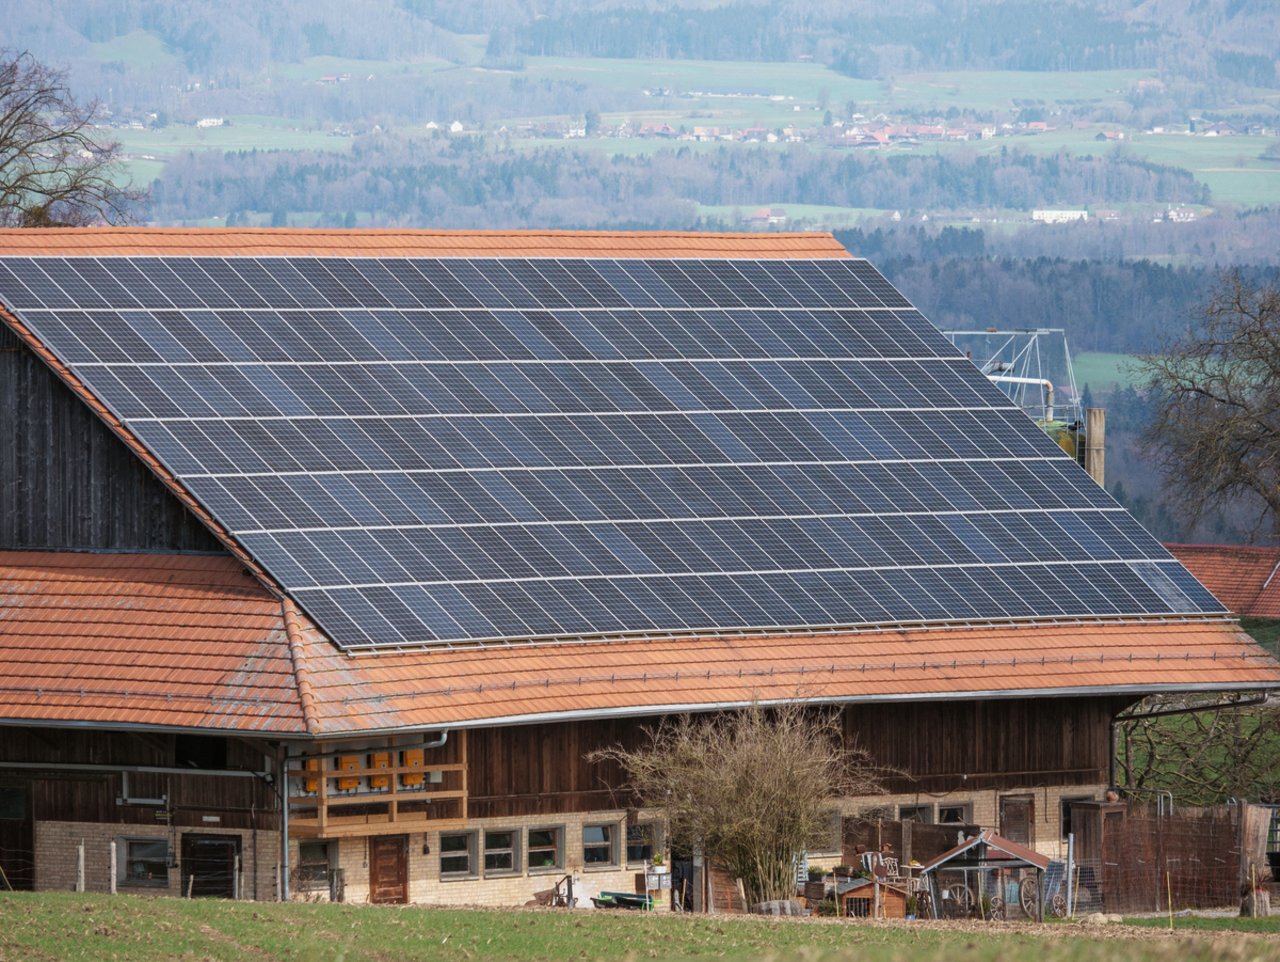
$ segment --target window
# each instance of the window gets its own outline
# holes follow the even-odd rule
[[[1072,805],[1077,802],[1094,800],[1092,796],[1074,796],[1060,798],[1060,825],[1061,829],[1060,836],[1064,842],[1073,831],[1072,824]]]
[[[972,807],[970,803],[941,805],[938,809],[938,824],[972,824]]]
[[[910,821],[929,824],[933,823],[934,817],[932,804],[925,805],[899,806],[898,813],[898,819],[903,822]]]
[[[651,860],[655,849],[655,839],[656,831],[653,823],[641,823],[627,826],[626,839],[626,856],[628,864],[636,864],[645,863]]]
[[[562,828],[543,828],[541,829],[530,829],[528,833],[527,863],[530,870],[558,868],[562,865],[561,850]]]
[[[123,856],[118,869],[120,882],[131,885],[148,886],[167,886],[169,882],[169,845],[166,839],[126,839],[121,840],[119,850]]]
[[[515,832],[511,831],[499,831],[497,832],[486,832],[484,836],[484,866],[486,873],[515,872],[516,847]]]
[[[588,825],[583,827],[583,857],[584,865],[613,865],[617,863],[616,843],[617,837],[617,826],[610,824],[604,825]]]
[[[475,833],[462,833],[458,834],[441,834],[439,842],[440,870],[441,876],[474,876],[475,872]]]
[[[299,843],[299,858],[297,876],[297,885],[300,890],[309,892],[327,889],[329,883],[330,855],[329,842],[304,841]]]

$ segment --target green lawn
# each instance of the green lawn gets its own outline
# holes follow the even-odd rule
[[[1218,958],[1280,960],[1280,942],[1234,932],[1232,954],[1221,955],[1221,941],[1182,932],[1176,942],[1162,935],[1071,927],[992,924],[880,923],[573,912],[387,908],[334,905],[287,905],[93,895],[16,893],[0,896],[0,959],[4,962],[95,962],[112,959],[146,962],[169,960],[397,962],[445,962],[589,959],[603,960],[696,959],[891,962],[1204,962]],[[1240,927],[1250,932],[1275,934],[1280,928],[1271,920]],[[1177,921],[1189,930],[1191,919]]]
[[[945,111],[952,107],[984,111],[1009,109],[1015,101],[1046,103],[1077,102],[1118,103],[1126,92],[1140,80],[1156,77],[1155,70],[1113,70],[1108,71],[1052,72],[1000,71],[961,71],[909,74],[895,77],[886,99],[882,93],[876,105],[901,109],[907,107]]]

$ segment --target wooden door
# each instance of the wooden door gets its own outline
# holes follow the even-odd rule
[[[1000,798],[999,823],[999,834],[1010,841],[1030,847],[1034,846],[1034,796],[1004,796]]]
[[[408,902],[408,835],[372,837],[369,842],[370,850],[370,901],[376,904],[403,904]]]
[[[10,889],[31,891],[34,887],[34,833],[29,786],[25,784],[0,785],[0,893]]]

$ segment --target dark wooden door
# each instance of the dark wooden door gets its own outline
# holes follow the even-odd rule
[[[189,892],[192,897],[234,898],[235,894],[235,871],[240,850],[241,840],[238,836],[207,835],[190,833],[182,835],[181,860],[181,890],[184,897]]]
[[[34,889],[34,835],[29,787],[25,785],[11,785],[0,785],[0,892],[11,889],[29,891]]]
[[[999,825],[999,834],[1010,841],[1030,847],[1034,845],[1034,798],[1030,796],[1005,796],[1000,798]]]
[[[377,836],[370,839],[370,901],[376,904],[403,904],[408,902],[408,835]]]

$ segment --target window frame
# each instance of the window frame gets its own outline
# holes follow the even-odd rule
[[[937,825],[973,825],[973,802],[959,802],[961,803],[938,804],[937,809]],[[945,821],[942,817],[942,812],[947,809],[957,809],[961,815],[961,821]]]
[[[606,823],[585,823],[582,828],[583,865],[585,870],[596,870],[608,868],[615,868],[619,866],[619,841],[620,835],[618,823],[614,822]],[[587,842],[587,832],[594,829],[603,829],[606,833],[606,838],[604,842]],[[587,854],[589,850],[599,850],[604,848],[608,849],[608,858],[604,861],[592,861]]]
[[[902,822],[911,821],[922,824],[936,824],[936,810],[933,803],[919,803],[907,805],[899,805],[897,809],[897,821]],[[916,817],[904,813],[923,813],[926,817]]]
[[[117,881],[119,885],[140,888],[168,888],[170,884],[170,875],[172,867],[172,852],[167,837],[147,836],[122,836],[117,839],[118,847]],[[162,861],[164,869],[163,877],[145,878],[133,878],[130,869],[131,863],[142,863]],[[163,847],[164,853],[161,858],[131,858],[131,847],[136,844],[141,845],[150,845]]]
[[[650,862],[654,853],[661,851],[658,823],[651,821],[641,821],[627,824],[624,836],[623,854],[626,866],[644,866]],[[633,845],[631,834],[633,830],[645,830],[648,841],[639,848],[647,847],[649,851],[648,856],[640,859],[633,859],[631,852]]]
[[[565,836],[564,825],[531,827],[526,830],[523,864],[530,875],[563,871],[564,866]],[[534,865],[532,861],[536,853],[546,853],[553,852],[553,863]],[[551,833],[553,843],[535,845],[533,839],[534,833]]]
[[[520,874],[520,850],[521,832],[516,828],[487,828],[483,830],[481,867],[485,877],[494,876],[510,876]],[[504,855],[510,855],[510,865],[506,867],[490,867],[489,862],[491,855]],[[510,839],[509,846],[491,846],[489,842],[490,836],[507,835]]]
[[[440,880],[445,881],[479,878],[478,839],[479,833],[474,829],[455,832],[440,832],[437,841],[437,866]],[[468,865],[464,871],[446,870],[444,860],[461,858],[465,856]],[[465,840],[467,846],[463,852],[445,850],[445,839],[460,838]],[[504,872],[507,870],[495,870]]]

